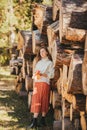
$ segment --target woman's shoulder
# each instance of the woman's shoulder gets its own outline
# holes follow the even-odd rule
[[[53,61],[49,59],[48,62],[50,65],[53,65]]]

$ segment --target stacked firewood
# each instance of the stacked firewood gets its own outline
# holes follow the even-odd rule
[[[22,37],[23,33],[22,31],[20,37],[22,36],[21,40],[18,41],[20,41],[19,48],[23,48],[22,53],[24,57],[23,68],[23,78],[25,78],[26,84],[27,91],[32,88],[33,84],[30,77],[33,75],[29,73],[31,69],[33,72],[33,68],[35,64],[35,58],[33,62],[33,56],[37,54],[38,50],[41,46],[47,46],[49,50],[52,57],[55,69],[55,75],[53,81],[52,79],[51,88],[52,88],[50,96],[50,103],[52,103],[54,111],[54,116],[55,120],[60,120],[64,121],[64,117],[70,117],[70,121],[80,117],[81,115],[81,124],[82,130],[86,130],[87,128],[86,127],[85,114],[87,111],[87,96],[86,98],[87,92],[87,71],[86,67],[87,65],[86,61],[87,55],[86,50],[87,52],[87,1],[85,0],[75,0],[77,1],[71,0],[53,0],[53,4],[54,5],[50,6],[34,3],[32,6],[32,30],[33,31],[29,32],[28,37],[26,35],[26,39]],[[29,81],[31,85],[29,87]],[[26,72],[25,70],[27,70],[27,73]],[[30,105],[30,100],[29,103]],[[63,125],[62,128],[64,127]],[[27,65],[27,69],[26,68]]]
[[[53,107],[56,113],[56,117],[58,112],[56,110],[58,107],[59,114],[63,106],[61,102],[61,101],[65,100],[65,109],[70,108],[68,113],[68,114],[71,118],[71,116],[74,112],[74,116],[75,116],[75,110],[79,114],[76,114],[81,116],[81,125],[82,123],[82,119],[85,120],[86,104],[87,87],[86,82],[86,47],[85,47],[87,43],[86,33],[87,27],[87,2],[84,0],[78,1],[80,0],[75,1],[71,0],[54,0],[53,2],[53,6],[51,7],[46,6],[39,4],[34,4],[33,9],[33,25],[35,25],[40,33],[41,37],[45,35],[47,37],[48,41],[49,42],[47,42],[42,39],[43,43],[45,42],[45,43],[49,49],[50,52],[52,57],[55,69],[55,75],[52,86],[53,90],[57,89],[57,93],[56,95],[56,91],[52,91],[51,97],[53,105]],[[38,42],[36,39],[36,45],[35,42],[35,38],[33,37],[34,50],[36,49],[35,44],[37,47]],[[69,114],[71,110],[72,107],[73,111],[73,113]],[[70,107],[67,107],[66,103],[68,100],[68,106]],[[86,130],[86,126],[84,126],[84,130]],[[65,111],[65,113],[65,118],[67,115]],[[82,124],[82,129],[83,129],[83,125]],[[57,118],[60,119],[60,117]],[[85,114],[80,114],[83,113]]]

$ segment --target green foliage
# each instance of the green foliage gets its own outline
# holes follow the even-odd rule
[[[52,1],[54,0],[43,0],[43,2],[41,3],[48,5],[52,5]]]
[[[10,54],[9,54],[7,49],[6,48],[0,48],[1,49],[2,49],[2,53],[0,55],[0,65],[7,65],[9,62],[10,58]]]
[[[0,48],[8,47],[9,46],[10,48],[9,44],[9,40],[8,42],[9,38],[9,33],[5,33],[7,34],[0,34]]]
[[[28,0],[23,2],[22,4],[19,4],[19,2],[15,0],[13,1],[15,1],[14,6],[14,13],[17,18],[18,23],[15,27],[20,29],[21,30],[29,30],[31,27],[31,7],[30,9],[31,5],[31,1],[30,3]]]
[[[6,6],[8,1],[9,0],[0,0],[0,9]]]

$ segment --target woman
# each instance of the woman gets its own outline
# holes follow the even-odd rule
[[[30,128],[38,127],[37,126],[37,118],[40,112],[41,114],[42,112],[42,116],[41,123],[44,127],[46,125],[45,121],[45,117],[48,111],[49,106],[49,102],[50,88],[50,78],[51,80],[54,76],[54,71],[52,59],[47,48],[45,47],[41,47],[43,48],[40,48],[39,52],[37,58],[38,56],[38,60],[36,64],[33,76],[34,81],[34,85],[32,98],[31,107],[31,112],[34,113],[32,125],[31,123]]]

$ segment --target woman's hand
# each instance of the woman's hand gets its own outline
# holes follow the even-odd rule
[[[42,73],[44,74],[41,74],[41,76],[48,77],[46,73]]]
[[[35,75],[36,79],[40,79],[41,77],[39,69],[38,71],[36,71]]]

